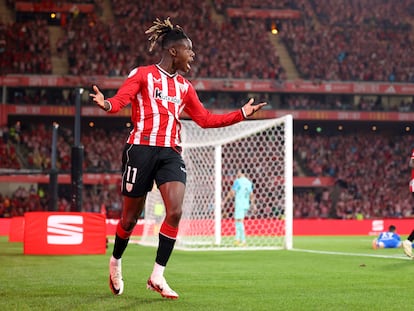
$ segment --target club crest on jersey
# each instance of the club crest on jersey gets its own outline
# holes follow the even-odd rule
[[[127,192],[131,192],[133,189],[133,184],[127,182],[126,184],[126,188]]]
[[[175,104],[179,104],[181,103],[181,99],[174,96],[170,96],[166,95],[163,94],[162,90],[158,89],[160,88],[155,88],[154,93],[154,98],[156,99],[163,100],[174,103]]]

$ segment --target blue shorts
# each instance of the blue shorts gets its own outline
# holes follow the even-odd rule
[[[245,207],[239,208],[241,207],[236,207],[235,209],[235,213],[234,217],[236,220],[243,219],[244,219],[248,211],[248,208],[243,208]]]
[[[186,167],[180,153],[181,149],[177,148],[126,144],[122,156],[122,194],[131,197],[139,197],[143,196],[148,192],[152,190],[154,182],[155,181],[158,187],[166,182],[177,181],[186,184]]]
[[[401,242],[401,241],[394,239],[388,239],[386,240],[378,240],[378,243],[382,242],[384,244],[384,248],[398,248],[400,246]]]

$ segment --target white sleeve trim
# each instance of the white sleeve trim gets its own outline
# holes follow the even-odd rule
[[[247,116],[244,110],[244,107],[241,108],[242,112],[242,113],[245,119],[247,119]]]

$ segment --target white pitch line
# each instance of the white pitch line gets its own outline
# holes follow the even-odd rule
[[[295,249],[291,249],[292,251],[303,252],[321,254],[338,255],[345,256],[366,257],[387,258],[395,259],[408,260],[413,260],[413,259],[406,256],[401,255],[393,255],[395,256],[387,255],[377,255],[373,254],[353,253],[337,252],[329,251],[307,250],[309,249],[299,249],[293,248]]]

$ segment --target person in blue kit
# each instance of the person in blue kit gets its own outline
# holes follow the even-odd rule
[[[373,249],[384,248],[398,248],[402,247],[402,244],[400,235],[396,233],[396,228],[394,225],[390,225],[388,229],[388,231],[382,232],[381,232],[377,238],[372,241],[372,245]]]
[[[223,201],[223,207],[230,199],[235,198],[234,204],[235,232],[235,245],[246,246],[246,238],[244,222],[247,212],[250,208],[250,206],[254,206],[254,201],[253,184],[245,175],[243,171],[239,170],[234,181],[231,189]]]

